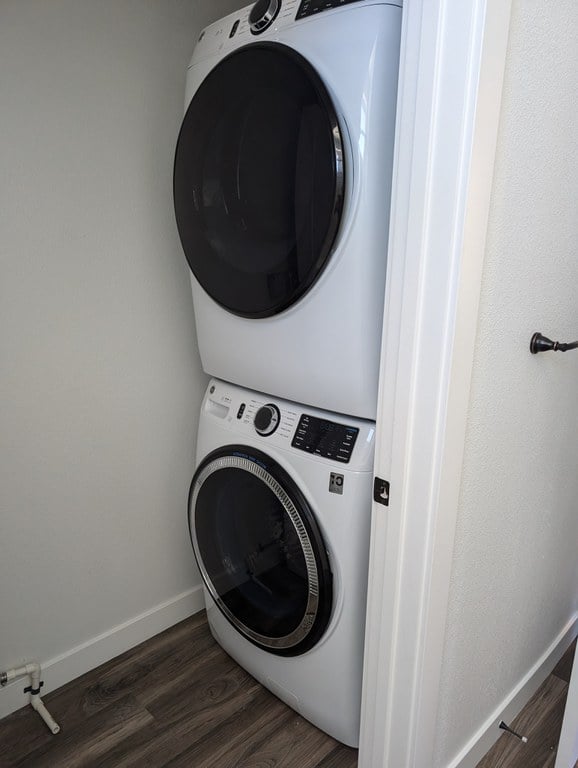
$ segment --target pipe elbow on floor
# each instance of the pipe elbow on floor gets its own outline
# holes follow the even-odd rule
[[[30,692],[30,704],[34,710],[38,713],[52,733],[56,734],[60,732],[60,727],[51,716],[40,697],[41,679],[41,666],[38,662],[34,661],[22,666],[0,672],[0,685],[5,686],[10,682],[21,677],[26,676],[30,677],[30,686],[24,692]]]

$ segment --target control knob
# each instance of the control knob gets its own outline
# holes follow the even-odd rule
[[[267,29],[273,22],[277,16],[281,7],[281,0],[257,0],[249,15],[249,26],[252,33],[256,35],[261,33]]]
[[[262,436],[270,436],[277,428],[280,421],[280,412],[276,405],[272,404],[267,404],[258,409],[254,419],[254,427],[258,434]]]

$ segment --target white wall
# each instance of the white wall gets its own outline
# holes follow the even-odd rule
[[[575,617],[578,606],[578,436],[578,352],[529,355],[528,344],[534,330],[560,340],[578,339],[578,171],[576,94],[578,90],[578,6],[574,0],[560,0],[556,3],[514,0],[474,369],[449,608],[435,766],[445,767],[505,702]]]
[[[186,67],[198,32],[206,23],[245,4],[236,0],[50,0],[4,0],[0,6],[0,528],[0,669],[34,658],[49,661],[104,633],[113,635],[80,652],[51,679],[54,685],[199,607],[198,572],[194,566],[185,519],[186,500],[192,468],[197,412],[205,382],[197,353],[188,272],[178,240],[172,209],[172,160],[182,109]],[[25,703],[20,684],[18,703],[8,690],[0,692],[0,714]],[[116,627],[144,613],[145,620],[114,637]]]

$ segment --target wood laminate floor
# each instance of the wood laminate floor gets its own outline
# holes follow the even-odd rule
[[[509,733],[503,733],[492,748],[478,764],[477,768],[554,768],[557,748],[561,730],[576,644],[575,640],[559,663],[518,716],[508,725],[518,733],[528,738],[526,745]]]
[[[226,655],[210,636],[204,612],[179,624],[45,697],[49,710],[63,730],[54,737],[29,706],[0,721],[0,768],[76,768],[93,766],[101,768],[178,768],[354,768],[357,763],[357,752],[340,744],[317,729],[274,697]]]
[[[328,737],[275,698],[229,658],[212,639],[207,626],[204,612],[179,624],[45,697],[46,703],[63,730],[54,737],[29,706],[0,721],[0,768],[147,768],[356,768],[358,753]],[[570,651],[534,698],[532,712],[525,710],[513,724],[533,737],[522,753],[513,739],[504,735],[477,768],[552,768],[561,723],[564,693],[570,673],[572,657]]]

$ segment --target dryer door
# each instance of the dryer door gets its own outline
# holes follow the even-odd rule
[[[236,629],[257,646],[276,654],[293,656],[304,653],[317,643],[329,623],[332,604],[332,577],[322,537],[307,501],[287,473],[267,455],[245,446],[228,446],[212,453],[201,463],[193,478],[189,499],[189,524],[195,555],[206,586],[220,610]]]
[[[217,302],[232,313],[249,318],[261,318],[277,314],[292,305],[313,285],[329,259],[340,221],[344,195],[344,174],[342,136],[333,104],[318,74],[300,54],[281,44],[251,44],[232,53],[212,70],[194,94],[183,121],[177,145],[174,168],[174,201],[178,229],[187,260],[200,285]]]

